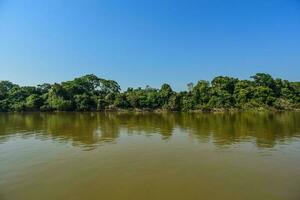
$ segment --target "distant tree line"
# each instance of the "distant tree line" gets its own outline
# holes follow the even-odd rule
[[[7,81],[0,81],[0,112],[21,111],[94,111],[123,109],[130,110],[156,110],[179,111],[207,111],[237,109],[246,110],[264,109],[291,110],[300,108],[300,82],[290,82],[286,80],[272,78],[269,74],[261,73],[251,76],[251,80],[238,80],[240,79],[224,76],[219,76],[210,81],[201,80],[194,84],[189,82],[187,91],[176,92],[172,90],[171,86],[167,84],[163,84],[159,90],[148,86],[144,88],[129,88],[122,93],[119,85],[116,81],[103,79],[91,74],[80,77],[73,80],[60,83],[49,84],[45,83],[35,87],[29,86],[20,86]]]

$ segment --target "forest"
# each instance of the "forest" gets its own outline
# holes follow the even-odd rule
[[[45,83],[35,86],[20,86],[9,81],[0,81],[0,112],[45,111],[43,112],[60,111],[103,111],[107,110],[114,111],[122,110],[143,111],[199,111],[206,112],[236,110],[296,110],[300,109],[300,82],[292,82],[278,78],[274,79],[271,75],[264,73],[258,73],[247,80],[240,80],[237,78],[222,76],[215,77],[212,81],[200,80],[196,83],[191,83],[187,84],[187,90],[178,92],[174,91],[169,84],[164,84],[158,89],[147,86],[144,88],[132,88],[122,91],[119,85],[116,81],[103,79],[91,74],[80,77],[73,80],[54,84]]]

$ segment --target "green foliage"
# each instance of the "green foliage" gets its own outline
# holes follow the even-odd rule
[[[115,106],[119,108],[128,108],[130,107],[130,103],[128,101],[128,99],[127,99],[125,94],[118,94],[115,99],[114,103],[114,107]]]
[[[208,81],[201,80],[193,87],[192,92],[193,97],[196,103],[202,105],[207,104],[210,98],[211,92],[211,90],[210,85]]]
[[[195,104],[196,104],[191,93],[192,92],[181,92],[180,94],[181,104],[180,106],[182,111],[186,111],[193,110],[195,108]]]
[[[174,92],[173,91],[170,85],[169,85],[165,83],[165,84],[162,85],[160,90],[159,91],[159,95],[158,93],[159,97],[158,96],[159,100],[159,104],[162,108],[167,109],[170,105],[169,106],[169,101]],[[174,102],[174,99],[173,100]]]
[[[259,73],[251,77],[254,80],[239,80],[235,78],[223,76],[219,76],[210,81],[201,80],[195,84],[189,82],[187,91],[177,92],[173,91],[170,85],[164,83],[159,90],[148,86],[136,89],[130,88],[123,92],[120,92],[120,87],[116,81],[103,79],[91,74],[80,77],[73,80],[60,83],[50,84],[46,83],[33,87],[22,87],[7,81],[0,81],[0,112],[15,111],[91,111],[111,109],[133,109],[152,110],[159,109],[173,111],[186,111],[197,110],[208,111],[216,109],[228,109],[232,108],[245,109],[270,109],[287,110],[300,108],[300,82],[290,82],[286,80],[278,79],[274,79],[269,74]]]
[[[270,89],[274,89],[275,85],[274,79],[273,79],[271,75],[263,73],[258,73],[255,75],[250,77],[254,79],[254,83],[258,86],[269,87]]]
[[[234,100],[235,98],[236,106],[240,108],[246,107],[245,106],[246,104],[250,102],[250,101],[253,97],[254,84],[250,81],[246,80],[240,80],[242,81],[238,81],[235,85],[235,88],[233,96]]]
[[[164,104],[164,106],[162,108],[166,110],[175,111],[179,111],[180,109],[180,102],[181,98],[179,94],[173,93],[169,98],[167,104]]]
[[[274,94],[271,88],[264,86],[259,86],[254,88],[253,96],[256,102],[260,105],[266,105],[271,106],[272,104],[276,99],[274,96]]]
[[[0,81],[0,100],[2,100],[6,98],[7,98],[7,96],[10,90],[14,87],[15,87],[17,86],[12,83],[8,81]]]
[[[76,110],[81,111],[87,111],[96,110],[96,104],[95,100],[91,98],[92,97],[86,94],[82,94],[80,95],[75,95],[74,98]]]
[[[43,100],[41,96],[36,94],[33,94],[29,96],[26,99],[25,105],[26,109],[26,110],[31,111],[36,111],[40,109],[40,108],[43,104]]]
[[[229,93],[229,94],[233,94],[235,87],[235,85],[238,81],[239,80],[234,78],[228,77],[219,76],[215,78],[214,78],[211,83],[214,90],[219,91],[223,91]]]

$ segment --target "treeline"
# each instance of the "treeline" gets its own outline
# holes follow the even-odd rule
[[[90,111],[113,110],[123,109],[130,110],[157,110],[180,111],[207,111],[237,109],[246,110],[264,109],[291,110],[300,108],[300,82],[290,82],[286,80],[272,78],[269,74],[262,73],[251,76],[251,80],[238,80],[240,79],[224,76],[219,76],[210,81],[201,80],[194,84],[189,82],[187,91],[176,92],[172,90],[171,86],[167,84],[163,84],[159,90],[148,86],[135,89],[129,88],[122,93],[119,85],[116,81],[103,79],[93,75],[86,75],[73,80],[60,83],[51,84],[45,83],[36,87],[26,86],[20,86],[7,81],[0,81],[0,112],[21,111]]]

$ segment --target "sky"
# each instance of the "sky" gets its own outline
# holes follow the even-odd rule
[[[186,84],[200,80],[210,80],[214,77],[220,75],[232,76],[245,79],[258,72],[268,73],[275,77],[296,81],[300,81],[300,0],[144,0],[15,0],[0,0],[0,80],[8,80],[21,85],[35,85],[46,82],[51,83],[65,81],[87,74],[93,74],[103,78],[115,80],[119,83],[122,89],[148,85],[158,88],[163,83],[170,83],[175,90],[186,90]]]

